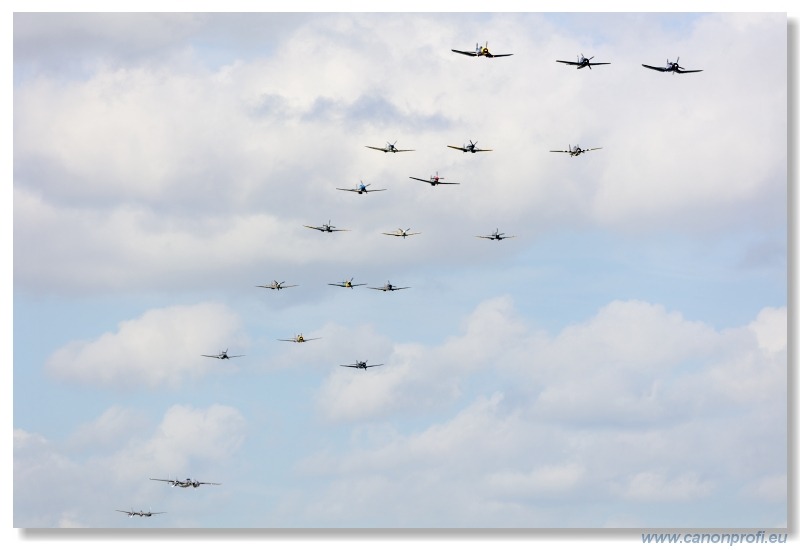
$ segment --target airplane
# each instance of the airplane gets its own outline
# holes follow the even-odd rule
[[[402,237],[404,238],[408,236],[420,234],[421,233],[417,232],[409,233],[410,229],[410,228],[404,230],[400,228],[398,228],[395,232],[387,233],[388,232],[383,232],[382,234],[390,236],[395,236]]]
[[[345,288],[352,288],[358,286],[363,286],[367,285],[365,283],[355,284],[352,282],[353,278],[351,276],[351,279],[344,281],[340,283],[328,283],[328,285],[333,286],[337,286]]]
[[[584,149],[580,148],[577,144],[575,147],[569,146],[568,150],[552,150],[549,152],[555,152],[568,153],[572,157],[576,157],[583,153],[590,151],[602,149],[603,148],[596,148]]]
[[[591,70],[592,66],[611,64],[607,62],[598,62],[592,63],[591,60],[594,56],[587,58],[581,53],[577,62],[558,60],[555,61],[566,64],[576,66],[577,69],[581,69],[588,66]]]
[[[227,349],[225,350],[220,352],[219,354],[215,355],[205,355],[201,354],[201,356],[212,358],[223,359],[227,359],[245,356],[243,355],[235,355],[231,356],[227,354]]]
[[[492,234],[485,236],[475,236],[481,238],[492,240],[496,240],[500,241],[501,240],[510,238],[514,238],[516,236],[507,236],[503,233],[499,232],[499,229],[496,229]]]
[[[362,180],[360,183],[356,188],[335,188],[338,190],[348,191],[351,192],[355,192],[359,194],[363,194],[371,192],[383,191],[387,189],[366,189],[372,184],[364,184]]]
[[[447,182],[441,181],[445,178],[439,176],[437,171],[435,176],[432,176],[428,179],[424,179],[410,176],[410,179],[412,179],[428,183],[433,186],[440,184],[460,184],[457,182]],[[453,147],[459,149],[461,148]]]
[[[277,339],[280,341],[285,341],[297,343],[304,343],[313,340],[322,339],[320,338],[305,338],[301,333],[291,339]]]
[[[485,57],[489,58],[502,57],[506,57],[514,54],[493,54],[489,52],[488,46],[488,42],[487,40],[484,47],[480,47],[478,43],[476,43],[475,52],[451,49],[453,52],[473,57]]]
[[[153,515],[163,514],[167,512],[152,512],[151,510],[147,512],[139,511],[141,512],[136,512],[131,509],[131,511],[116,510],[116,511],[127,514],[129,518],[134,516],[145,517],[150,517]]]
[[[406,289],[411,287],[397,287],[393,285],[389,282],[387,281],[386,285],[382,287],[369,287],[367,288],[378,290],[384,291],[384,292],[388,291],[392,291]]]
[[[465,144],[465,145],[461,147],[448,145],[447,147],[462,151],[463,152],[468,152],[472,153],[493,151],[488,149],[481,149],[476,147],[477,143],[470,140],[469,145]],[[438,183],[443,183],[442,181]]]
[[[348,229],[335,229],[335,226],[330,225],[330,219],[327,224],[323,224],[322,226],[313,226],[303,225],[305,227],[317,230],[323,232],[330,232],[347,231],[351,231]]]
[[[192,487],[196,488],[202,485],[221,485],[221,483],[209,482],[202,482],[188,478],[182,481],[177,479],[174,480],[168,479],[148,478],[151,480],[159,481],[163,481],[169,483],[173,487],[185,488]]]
[[[679,65],[679,56],[675,62],[670,62],[667,58],[667,62],[665,67],[659,67],[642,64],[643,67],[661,72],[669,72],[681,74],[687,73],[691,73],[702,72],[702,70],[687,70]]]
[[[385,147],[366,146],[365,147],[381,151],[385,153],[390,152],[394,153],[401,152],[410,152],[415,150],[407,150],[397,149],[395,145],[396,145],[397,140],[393,143],[387,143]]]
[[[256,285],[256,287],[271,289],[276,290],[280,290],[286,288],[295,287],[299,285],[284,285],[285,281],[283,282],[277,282],[277,280],[273,280],[272,282],[267,285]]]
[[[364,369],[365,370],[371,367],[382,366],[384,365],[382,364],[375,364],[371,365],[367,364],[367,361],[356,361],[356,363],[354,364],[340,365],[340,366],[360,369]]]

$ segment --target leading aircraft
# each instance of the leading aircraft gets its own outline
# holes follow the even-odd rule
[[[506,236],[505,233],[499,232],[499,229],[496,229],[492,234],[484,236],[477,236],[475,237],[492,240],[496,240],[500,241],[501,240],[510,238],[514,238],[516,236]]]
[[[346,288],[352,288],[358,286],[363,286],[367,285],[365,283],[361,283],[357,284],[353,283],[353,279],[351,276],[351,279],[343,281],[339,283],[328,283],[328,285],[332,286],[336,286]]]
[[[227,349],[223,351],[222,350],[219,354],[213,355],[205,355],[201,354],[201,356],[212,358],[223,359],[229,359],[237,357],[242,357],[245,355],[235,355],[231,356],[227,354]],[[167,480],[163,480],[161,481],[165,481]]]
[[[462,147],[449,145],[447,147],[465,152],[475,153],[478,152],[487,152],[493,150],[487,149],[481,149],[476,147],[477,143],[470,140],[470,143],[463,146]],[[443,183],[442,181],[438,183]]]
[[[271,289],[276,290],[280,290],[286,288],[295,287],[299,285],[284,285],[285,281],[281,282],[277,282],[277,280],[273,280],[272,282],[266,285],[256,285],[256,287]]]
[[[585,67],[589,67],[591,71],[592,66],[603,65],[611,64],[608,62],[591,62],[594,56],[587,58],[581,53],[577,62],[559,60],[555,60],[560,63],[576,66],[577,69],[581,69]]]
[[[602,147],[596,148],[583,149],[577,145],[573,147],[569,146],[568,150],[552,150],[549,152],[555,152],[568,153],[571,157],[575,157],[587,152],[602,149]]]
[[[679,56],[675,62],[670,62],[667,58],[666,66],[662,67],[650,66],[651,65],[642,64],[643,67],[661,72],[669,72],[681,74],[690,73],[702,72],[702,70],[687,70],[679,65]]]
[[[320,337],[316,338],[305,338],[302,334],[302,333],[290,339],[277,339],[280,341],[284,341],[298,343],[304,343],[313,340],[321,339]]]
[[[142,517],[150,517],[154,515],[163,514],[167,512],[152,512],[151,510],[147,512],[140,511],[136,512],[131,509],[131,511],[117,510],[116,511],[127,514],[129,518],[137,516]]]
[[[366,194],[371,192],[383,191],[387,189],[366,189],[372,184],[364,184],[362,180],[359,185],[355,188],[337,188],[337,190],[341,190],[346,191],[355,192],[359,194]]]
[[[387,142],[386,147],[365,146],[365,147],[372,149],[381,151],[385,153],[390,152],[394,153],[401,152],[410,152],[415,150],[409,150],[397,149],[396,146],[397,140],[393,143]]]
[[[485,44],[482,48],[477,42],[476,44],[475,51],[466,51],[451,49],[453,52],[473,57],[485,57],[489,58],[502,57],[506,57],[514,54],[493,54],[489,51],[488,46],[488,40]]]
[[[382,366],[385,364],[375,364],[371,365],[367,364],[367,361],[362,361],[358,360],[355,364],[343,364],[339,366],[345,367],[361,369],[365,370],[369,368],[378,366]]]
[[[421,233],[417,232],[410,233],[410,228],[404,230],[399,227],[396,231],[392,232],[383,232],[382,234],[390,236],[394,236],[403,237],[404,239],[408,236],[417,235]]]
[[[369,287],[367,288],[378,290],[384,291],[384,292],[388,291],[392,291],[406,289],[411,287],[397,287],[393,285],[389,282],[387,280],[387,283],[382,287]]]
[[[457,182],[448,182],[442,181],[444,178],[438,175],[438,170],[435,176],[430,176],[429,179],[424,179],[411,176],[408,178],[428,183],[433,186],[440,184],[460,184]],[[453,148],[460,149],[462,148],[454,147]]]
[[[202,482],[188,478],[182,481],[177,479],[173,480],[172,479],[168,479],[148,478],[151,480],[167,482],[173,487],[186,488],[191,487],[196,488],[202,485],[221,485],[221,483],[211,482]]]
[[[303,225],[305,227],[317,230],[323,232],[332,232],[347,231],[351,231],[348,229],[337,229],[331,225],[329,219],[329,222],[320,226],[313,226]]]

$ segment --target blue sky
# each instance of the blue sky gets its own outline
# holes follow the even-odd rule
[[[250,527],[779,528],[787,525],[787,22],[785,14],[63,14],[41,13],[14,16],[13,290],[14,310],[14,527],[129,527],[133,522],[114,509],[149,508],[169,513],[137,522],[140,527]],[[178,490],[147,479],[178,476],[223,483],[217,487]],[[391,293],[328,286],[351,277],[378,287],[388,280],[410,289]],[[643,69],[679,57],[681,65],[703,73],[676,76]],[[612,65],[580,70],[554,62],[580,53]],[[450,52],[486,42],[502,59],[473,59]],[[362,196],[335,190],[362,181],[388,191]],[[437,173],[461,185],[433,187],[410,179]],[[446,148],[471,140],[494,151],[473,155]],[[575,145],[603,148],[575,158],[549,151]],[[329,221],[351,231],[326,235],[303,227]],[[366,148],[389,141],[415,152],[386,154]],[[499,243],[475,238],[497,229],[517,236]],[[200,357],[226,348],[245,357],[224,361]],[[365,371],[338,367],[362,359],[386,365]],[[404,240],[380,234],[400,227],[422,233]],[[277,341],[300,333],[322,339],[301,345]],[[256,288],[275,279],[300,286],[279,291]]]

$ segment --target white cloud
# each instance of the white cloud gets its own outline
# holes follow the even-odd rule
[[[238,316],[224,305],[209,303],[192,306],[176,306],[148,311],[136,319],[121,322],[117,331],[105,334],[89,342],[72,342],[53,353],[47,360],[46,369],[53,376],[86,384],[122,388],[141,386],[177,386],[186,380],[203,376],[220,368],[217,360],[201,357],[202,354],[214,355],[222,348],[243,343]],[[228,369],[232,367],[227,360],[223,365]]]

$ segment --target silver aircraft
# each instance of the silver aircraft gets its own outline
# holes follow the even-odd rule
[[[356,361],[356,364],[343,364],[339,366],[345,367],[361,369],[365,370],[369,368],[378,366],[382,366],[384,364],[373,364],[371,365],[367,364],[367,361]]]
[[[228,355],[227,348],[226,350],[222,351],[218,354],[214,355],[207,355],[201,354],[201,356],[205,357],[221,359],[229,359],[237,357],[242,357],[245,355]],[[163,480],[161,481],[165,481],[167,480]]]
[[[396,148],[397,139],[394,143],[387,142],[386,147],[365,146],[365,147],[376,150],[381,151],[385,153],[390,152],[394,153],[401,152],[410,152],[415,150],[405,149],[400,149]]]
[[[172,487],[186,488],[190,487],[197,488],[202,485],[221,485],[221,483],[211,482],[202,482],[195,479],[187,478],[185,480],[173,479],[168,479],[148,478],[151,480],[167,482]]]
[[[595,148],[583,149],[577,145],[573,147],[570,145],[567,150],[551,150],[550,152],[568,153],[571,157],[575,157],[587,152],[602,149],[602,147]]]

